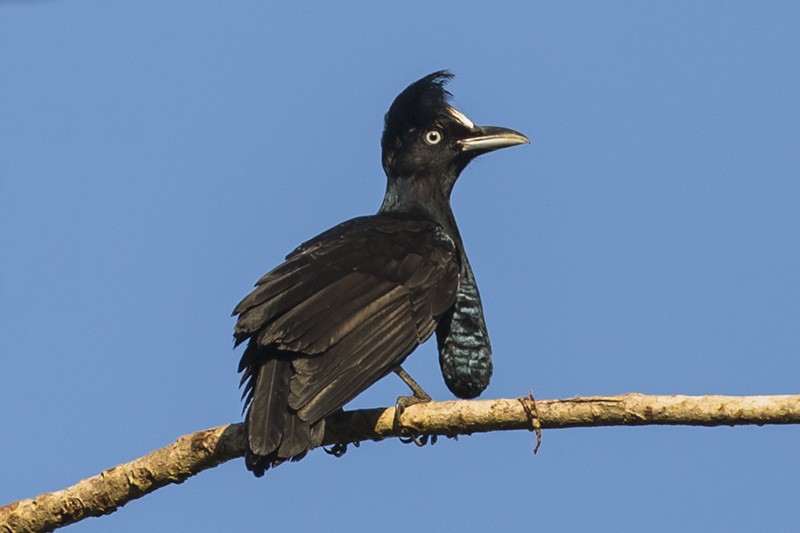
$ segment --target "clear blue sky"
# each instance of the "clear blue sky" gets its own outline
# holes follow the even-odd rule
[[[455,102],[476,123],[509,126],[530,136],[532,144],[486,156],[466,170],[454,193],[454,207],[479,282],[495,351],[495,376],[484,397],[516,397],[532,388],[540,398],[619,393],[768,394],[800,392],[800,6],[793,2],[520,2],[516,3],[412,2],[378,5],[181,1],[0,1],[0,423],[0,504],[58,489],[160,447],[183,434],[241,419],[230,311],[256,280],[301,241],[344,219],[376,211],[385,189],[378,148],[383,115],[394,96],[410,82],[436,69],[453,69]],[[254,480],[239,459],[129,504],[111,516],[83,521],[72,531],[362,531],[377,527],[384,531],[788,531],[800,524],[800,427],[623,428],[546,431],[539,455],[532,456],[533,435],[523,432],[471,436],[421,449],[394,441],[365,444],[338,460],[319,452]],[[439,374],[434,346],[426,345],[410,358],[408,369],[437,399],[451,399]],[[354,401],[352,406],[390,406],[405,387],[391,376]]]

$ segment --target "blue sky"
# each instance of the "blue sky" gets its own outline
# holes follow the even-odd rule
[[[484,398],[524,396],[530,388],[541,398],[620,393],[747,394],[799,393],[800,363],[800,5],[789,2],[581,2],[330,4],[186,1],[182,2],[0,1],[0,420],[3,424],[0,503],[62,488],[203,428],[241,420],[230,311],[256,280],[301,241],[343,220],[377,210],[385,187],[378,148],[383,116],[395,95],[413,80],[440,68],[453,69],[455,102],[474,122],[512,127],[530,136],[533,144],[485,156],[465,171],[454,193],[454,207],[481,289],[495,353],[495,376]],[[788,531],[800,521],[800,428],[620,428],[546,431],[539,455],[532,456],[533,435],[524,432],[477,435],[421,449],[394,441],[365,444],[338,460],[319,452],[254,480],[239,459],[129,504],[113,515],[72,525],[72,531],[362,530],[559,531]],[[431,345],[412,355],[407,369],[436,399],[449,399]],[[391,405],[405,387],[391,376],[354,401],[354,407]]]

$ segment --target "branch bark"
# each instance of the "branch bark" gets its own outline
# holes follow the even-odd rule
[[[409,433],[452,436],[493,431],[523,429],[647,425],[686,425],[709,426],[729,425],[800,424],[800,395],[760,396],[656,396],[637,394],[583,397],[562,400],[539,400],[534,403],[530,398],[436,402],[413,405],[403,412],[400,427],[394,425],[394,409],[367,409],[341,413],[329,419],[324,444],[378,440],[405,435]],[[88,517],[109,514],[131,501],[172,483],[181,483],[197,473],[243,455],[245,450],[244,425],[238,422],[182,436],[175,442],[131,462],[114,467],[65,489],[12,503],[0,508],[0,533],[43,532],[74,523]]]

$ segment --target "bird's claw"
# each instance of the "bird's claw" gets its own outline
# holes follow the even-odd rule
[[[397,398],[395,405],[395,415],[394,419],[396,424],[400,425],[399,421],[406,408],[419,403],[424,403],[432,400],[429,398],[421,398],[417,396],[411,395],[413,396],[402,396]]]
[[[409,428],[404,426],[400,421],[401,416],[407,407],[420,403],[431,401],[430,397],[425,398],[417,396],[404,396],[398,398],[395,405],[395,413],[394,422],[395,426],[400,427],[405,434],[399,437],[400,441],[405,444],[413,443],[420,447],[427,445],[430,441],[431,446],[436,443],[438,436],[426,434],[416,434]]]
[[[336,443],[329,448],[323,447],[323,450],[328,454],[338,458],[342,457],[347,451],[348,447],[348,443]]]
[[[358,442],[347,443],[345,442],[341,442],[333,445],[329,448],[323,447],[323,450],[328,454],[338,458],[342,457],[346,453],[348,449],[348,445],[352,443],[355,447],[359,447],[360,443]]]
[[[400,420],[406,408],[419,403],[425,403],[431,401],[431,397],[421,397],[414,395],[410,396],[404,396],[398,397],[395,404],[394,425],[397,427],[404,427]]]
[[[429,441],[432,446],[437,442],[438,436],[434,434],[435,435],[423,434],[419,435],[415,434],[409,434],[411,435],[400,436],[399,439],[402,443],[407,444],[413,443],[419,447],[426,446]]]

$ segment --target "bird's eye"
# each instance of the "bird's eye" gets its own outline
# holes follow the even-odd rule
[[[440,131],[436,130],[429,130],[424,135],[424,140],[427,144],[432,145],[438,144],[442,139],[442,135]]]

